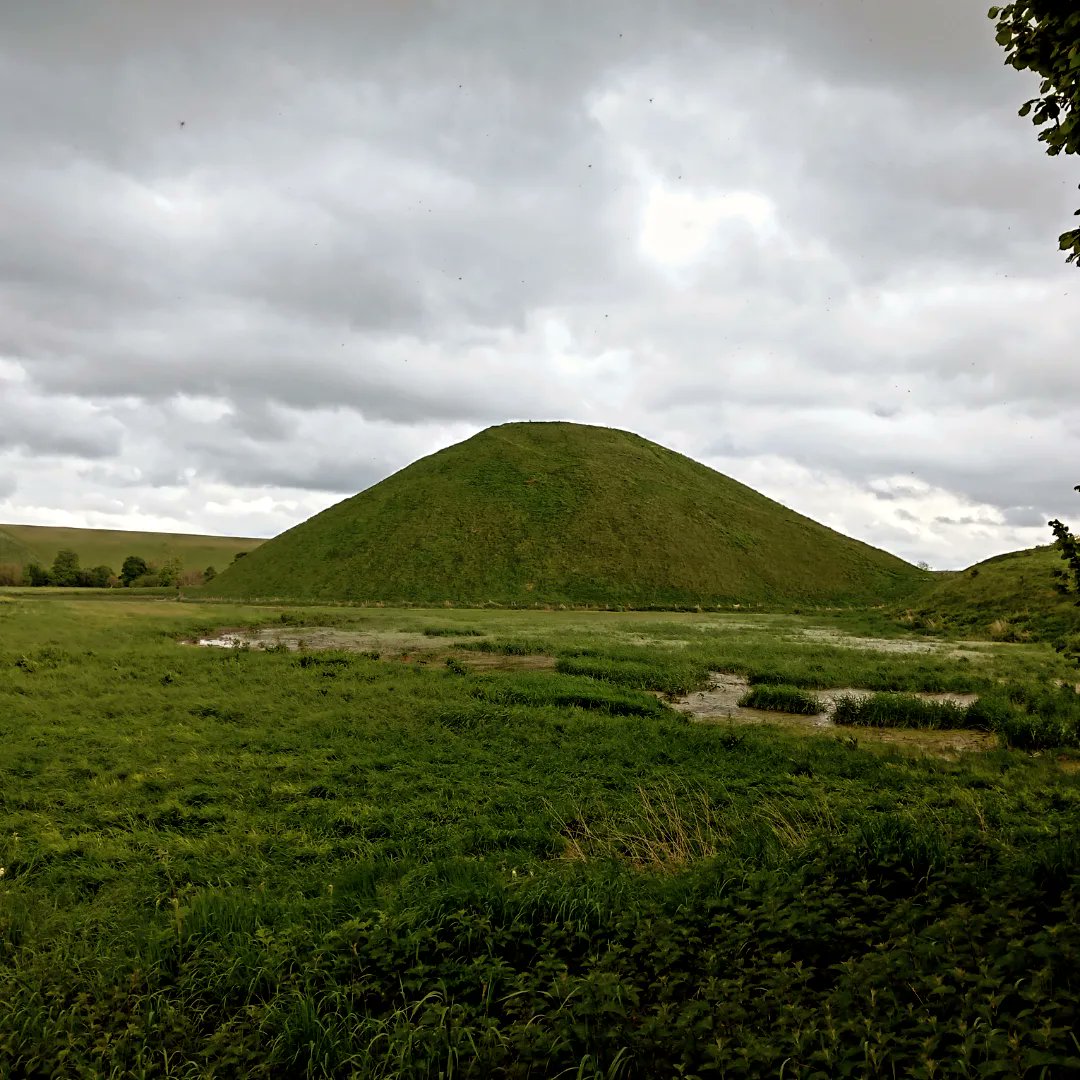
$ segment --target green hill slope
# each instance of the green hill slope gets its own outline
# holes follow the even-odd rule
[[[106,565],[118,571],[127,555],[138,555],[152,563],[160,564],[178,555],[186,568],[200,571],[210,565],[223,570],[240,551],[248,552],[262,543],[262,539],[148,532],[5,524],[0,526],[0,562],[26,563],[33,560],[49,567],[60,549],[71,549],[78,553],[82,567]],[[21,557],[8,559],[2,555],[5,535],[22,550]]]
[[[1057,548],[1049,545],[999,555],[941,579],[921,593],[911,603],[912,611],[922,620],[941,619],[950,627],[1007,639],[1029,636],[1043,640],[1058,640],[1080,633],[1080,611],[1074,598],[1063,596],[1055,590],[1052,571],[1064,566]]]
[[[625,431],[564,423],[516,423],[497,426],[421,460],[270,541],[218,577],[206,591],[219,596],[427,603],[571,604],[649,606],[746,603],[858,603],[899,598],[917,588],[927,575],[899,559],[831,530],[690,459]]]
[[[12,565],[21,566],[28,562],[33,560],[36,556],[33,550],[9,532],[7,526],[0,526],[0,565]]]

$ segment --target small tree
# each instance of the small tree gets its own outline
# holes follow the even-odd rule
[[[145,559],[136,555],[129,555],[124,560],[120,574],[120,580],[125,587],[130,587],[135,580],[149,573],[149,567]]]
[[[80,562],[78,553],[71,549],[61,549],[56,555],[49,576],[53,585],[67,587],[71,587],[79,585]]]
[[[162,586],[175,586],[179,585],[183,569],[182,559],[178,556],[173,556],[165,562],[158,572],[158,584]]]
[[[203,573],[203,582],[207,583],[213,580],[217,576],[217,572],[214,566],[212,565],[206,567]]]

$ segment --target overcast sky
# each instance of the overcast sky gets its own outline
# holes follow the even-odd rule
[[[509,419],[564,419],[626,428],[685,453],[834,528],[941,569],[1050,539],[1047,517],[1080,518],[1080,275],[1055,248],[1080,199],[1078,159],[1047,157],[1017,110],[1034,83],[1005,66],[982,0],[686,0],[242,2],[0,0],[0,521],[271,536],[428,453]]]

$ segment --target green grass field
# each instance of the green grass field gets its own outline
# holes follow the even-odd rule
[[[1077,673],[1041,644],[932,645],[872,613],[813,619],[786,616],[258,607],[23,591],[0,596],[0,1077],[239,1077],[1074,1076],[1080,1071],[1080,775],[1077,749],[1009,750],[942,756],[863,742],[863,735],[686,720],[664,697],[700,687],[711,669],[742,674],[754,685],[1007,693],[1035,708],[1040,691]],[[180,641],[224,630],[263,626],[312,642],[352,641],[358,649],[197,649]]]
[[[5,524],[0,524],[0,563],[24,564],[32,560],[49,567],[59,550],[70,549],[78,552],[82,567],[106,565],[118,573],[127,555],[139,555],[148,562],[160,564],[178,555],[186,569],[202,571],[209,565],[221,571],[231,563],[237,553],[250,551],[263,543],[261,539],[180,534]]]
[[[929,575],[892,555],[835,532],[686,457],[625,431],[567,423],[514,423],[488,429],[470,439],[425,458],[273,539],[211,583],[208,592],[219,597],[390,603],[621,606],[641,608],[732,605],[859,604],[900,600],[924,585]]]

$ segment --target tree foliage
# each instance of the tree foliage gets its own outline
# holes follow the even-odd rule
[[[170,587],[179,585],[183,572],[183,566],[182,559],[178,556],[172,556],[162,565],[158,572],[158,585]]]
[[[79,585],[80,561],[78,553],[71,549],[61,549],[55,556],[49,575],[51,584],[56,586],[71,587]]]
[[[123,562],[120,574],[120,579],[124,586],[129,586],[137,579],[149,573],[149,567],[145,559],[136,555],[128,555]]]
[[[93,588],[107,588],[113,585],[114,572],[109,566],[102,564],[80,572],[80,584]]]
[[[996,24],[996,40],[1006,51],[1005,63],[1019,70],[1029,70],[1040,76],[1039,95],[1022,103],[1019,116],[1031,116],[1033,123],[1042,129],[1038,137],[1050,155],[1080,153],[1080,7],[1075,0],[1017,0],[1004,6],[990,7],[988,15]],[[1067,260],[1080,266],[1080,232],[1079,228],[1066,231],[1059,238],[1059,247],[1068,253]]]
[[[49,571],[38,562],[30,562],[23,568],[23,583],[33,587],[43,587],[50,584],[50,578]]]

